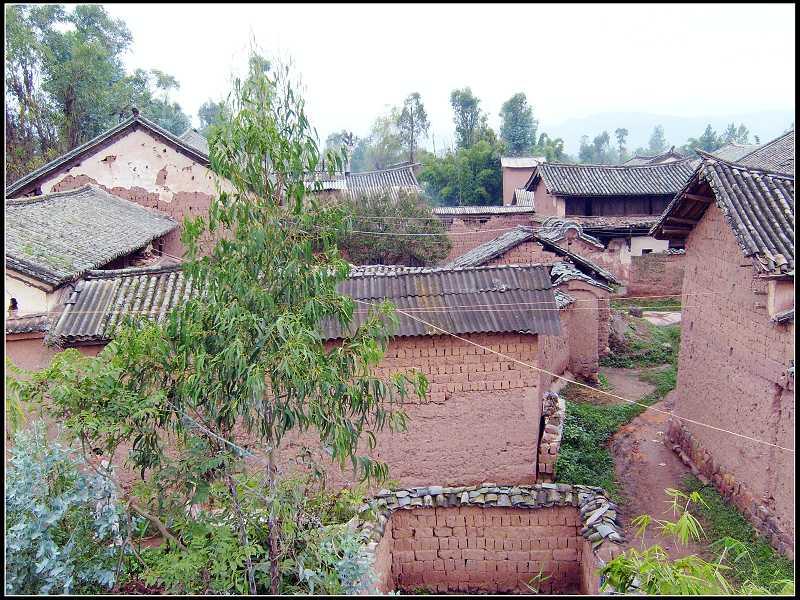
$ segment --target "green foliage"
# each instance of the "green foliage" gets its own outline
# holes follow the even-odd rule
[[[664,364],[675,364],[680,347],[680,325],[656,326],[643,319],[639,321],[650,331],[647,338],[629,336],[629,343],[627,349],[621,353],[612,353],[601,358],[600,362],[601,366],[629,368],[653,366]]]
[[[532,150],[533,156],[544,156],[548,162],[569,162],[572,160],[564,151],[564,141],[560,138],[552,139],[544,132],[539,135],[538,141]]]
[[[749,560],[749,551],[745,545],[731,538],[725,538],[721,547],[723,551],[713,563],[695,555],[688,556],[672,560],[661,546],[656,545],[641,551],[631,548],[602,567],[599,571],[604,578],[602,590],[610,586],[618,592],[629,593],[636,591],[649,595],[743,595],[794,594],[794,584],[790,569],[787,578],[770,580],[764,585],[750,579],[738,582],[732,579],[737,563]],[[691,542],[698,542],[706,536],[699,522],[691,513],[689,509],[694,506],[701,510],[712,510],[698,491],[683,492],[673,489],[667,489],[674,516],[678,517],[676,521],[656,520],[647,515],[638,516],[632,523],[637,526],[637,535],[643,536],[648,527],[656,523],[663,534],[674,539],[679,545],[686,545]]]
[[[430,125],[420,94],[416,92],[409,95],[405,100],[402,108],[397,117],[396,124],[403,147],[408,150],[408,160],[414,163],[415,157],[415,151],[418,145],[420,139],[427,135]]]
[[[338,245],[354,264],[390,264],[420,266],[436,265],[447,256],[452,246],[441,219],[435,216],[428,205],[419,195],[401,191],[394,195],[387,192],[347,197],[342,202],[352,221],[351,232],[343,237]],[[376,235],[358,232],[375,232]],[[408,234],[426,234],[416,236]]]
[[[618,162],[618,156],[615,150],[611,145],[611,138],[607,131],[603,131],[602,133],[596,136],[590,144],[587,136],[582,136],[579,151],[579,159],[581,163],[594,164],[614,164]]]
[[[681,297],[675,297],[673,298],[636,298],[632,299],[620,298],[611,300],[611,308],[619,310],[631,307],[638,307],[647,310],[681,311]]]
[[[404,151],[403,141],[397,127],[397,123],[400,114],[398,108],[393,108],[387,113],[376,118],[371,127],[367,137],[354,139],[355,143],[351,160],[351,167],[354,172],[370,171],[383,169],[401,162],[407,158]]]
[[[618,146],[618,157],[620,164],[628,160],[627,150],[625,145],[626,143],[626,139],[629,133],[628,129],[624,128],[617,128],[614,133],[617,140]]]
[[[663,126],[657,124],[654,128],[648,143],[648,151],[650,155],[656,155],[664,153],[668,148]]]
[[[424,159],[419,179],[424,184],[429,195],[439,204],[451,206],[486,205],[496,205],[501,203],[502,195],[502,183],[499,148],[486,141],[479,141],[470,147],[453,152],[449,152],[441,158],[431,155]]]
[[[505,145],[506,151],[510,156],[522,156],[530,153],[536,143],[538,123],[534,118],[532,107],[528,103],[524,93],[517,93],[504,103],[501,108],[500,115],[501,119],[500,138]]]
[[[730,143],[745,144],[749,144],[749,129],[742,123],[737,127],[734,122],[730,123],[721,137],[721,141],[725,144]]]
[[[709,539],[713,542],[712,546],[721,552],[727,548],[729,553],[735,551],[735,556],[740,556],[745,549],[746,553],[740,560],[731,560],[732,577],[740,582],[750,581],[760,586],[771,586],[774,593],[780,593],[780,586],[773,586],[774,582],[794,579],[794,566],[792,561],[777,553],[763,537],[759,536],[751,524],[710,485],[705,485],[692,475],[687,475],[684,481],[687,490],[700,496],[702,504],[697,507],[697,514],[707,522],[706,532]],[[741,547],[737,549],[732,548],[730,540],[737,540]]]
[[[225,486],[211,485],[208,507],[195,516],[187,516],[185,512],[175,515],[174,529],[180,533],[186,548],[171,544],[141,552],[146,565],[141,575],[148,585],[161,585],[168,593],[219,594],[244,594],[248,593],[247,557],[253,561],[257,591],[262,594],[270,589],[269,564],[266,549],[269,544],[269,514],[279,514],[280,580],[278,590],[280,594],[336,594],[357,593],[370,583],[364,556],[364,540],[353,532],[348,525],[363,502],[363,489],[329,492],[308,476],[282,480],[272,495],[264,496],[259,480],[237,476],[237,497],[248,526],[248,545],[240,544],[232,498]]]
[[[89,472],[88,466],[59,444],[47,441],[43,424],[38,422],[29,430],[20,432],[15,436],[11,459],[5,482],[6,594],[25,594],[90,593],[112,588],[116,580],[123,551],[122,531],[126,521],[107,479],[99,474]]]
[[[694,154],[696,149],[708,152],[712,152],[721,146],[725,143],[723,137],[717,134],[709,123],[700,138],[690,138],[682,148],[683,153],[688,154]]]
[[[470,87],[451,91],[450,101],[454,116],[456,143],[457,149],[462,150],[470,148],[481,140],[487,140],[491,138],[486,115],[479,107],[480,101],[472,92]]]
[[[70,12],[62,5],[41,6],[17,4],[6,6],[6,147],[7,167],[12,181],[50,159],[87,141],[129,115],[132,106],[137,105],[142,114],[175,133],[180,133],[188,127],[189,121],[178,105],[169,101],[168,92],[179,85],[174,78],[159,71],[136,70],[132,75],[126,75],[121,57],[133,41],[124,21],[112,19],[100,5],[78,5]],[[157,89],[164,94],[156,98]]]

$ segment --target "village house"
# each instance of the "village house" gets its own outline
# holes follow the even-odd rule
[[[693,170],[694,161],[673,160],[668,162],[642,166],[620,166],[544,163],[536,167],[524,189],[534,194],[535,212],[534,225],[541,226],[548,217],[558,217],[573,222],[602,243],[603,251],[592,250],[591,260],[614,274],[621,284],[616,293],[630,296],[679,294],[681,285],[683,264],[681,243],[655,239],[649,234],[649,230],[677,191],[683,186]]]
[[[565,345],[549,267],[543,265],[511,266],[500,265],[463,269],[436,269],[375,266],[353,268],[350,278],[340,284],[340,291],[362,302],[375,303],[388,299],[410,316],[398,312],[399,324],[377,373],[382,377],[399,370],[418,369],[429,378],[429,393],[425,402],[414,401],[406,406],[410,425],[408,433],[381,433],[375,456],[390,465],[392,476],[403,485],[452,484],[467,485],[489,480],[524,483],[536,482],[544,397],[553,377],[534,369],[558,370],[564,353],[559,348]],[[94,354],[112,339],[122,319],[131,313],[159,319],[187,294],[187,284],[179,266],[91,272],[74,289],[57,323],[49,330],[48,341],[61,347],[77,347],[87,354]],[[334,321],[323,324],[323,336],[331,346],[346,335]],[[366,308],[355,312],[354,325],[366,319]],[[332,466],[331,478],[348,477]],[[302,439],[288,447],[297,449]],[[506,311],[490,308],[503,305]]]
[[[514,198],[516,190],[523,190],[535,167],[546,160],[544,156],[535,157],[531,156],[523,157],[501,157],[502,180],[503,192],[502,205],[508,206],[514,203]]]
[[[674,414],[678,416],[671,421],[667,437],[681,458],[703,477],[709,479],[781,552],[794,556],[795,510],[794,453],[795,417],[794,388],[794,344],[795,194],[793,173],[768,171],[758,167],[793,169],[793,150],[787,153],[787,145],[793,145],[793,132],[749,154],[750,166],[725,161],[708,154],[653,228],[658,239],[683,241],[686,251],[681,342]]]
[[[43,366],[40,361],[49,357],[41,345],[44,332],[77,280],[90,270],[121,268],[160,260],[158,253],[168,235],[178,227],[178,223],[170,217],[115,196],[95,186],[86,185],[77,189],[5,201],[6,231],[6,255],[5,300],[8,312],[6,323],[6,355],[20,366]]]
[[[683,160],[687,157],[675,151],[673,145],[669,150],[663,153],[655,155],[636,155],[621,164],[627,166],[637,166],[659,164],[668,163]]]
[[[351,172],[349,160],[344,170],[335,172],[331,174],[323,170],[308,176],[306,180],[306,187],[309,192],[313,192],[323,197],[345,194],[353,196],[384,192],[388,192],[392,197],[396,197],[399,191],[418,194],[422,193],[422,189],[416,178],[419,164],[407,162],[379,170],[360,172]]]

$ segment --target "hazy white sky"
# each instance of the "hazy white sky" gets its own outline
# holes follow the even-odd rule
[[[566,119],[610,111],[629,111],[688,116],[793,108],[795,81],[795,8],[792,4],[668,5],[500,5],[223,5],[207,4],[139,5],[106,5],[109,12],[127,22],[135,41],[125,60],[128,68],[158,68],[177,77],[181,87],[175,98],[197,123],[196,109],[207,99],[220,99],[227,93],[231,72],[243,70],[251,36],[266,53],[292,58],[305,84],[308,111],[323,140],[329,132],[345,128],[364,136],[374,118],[390,105],[400,104],[407,94],[418,90],[425,102],[438,147],[452,143],[452,117],[448,95],[453,88],[471,86],[496,127],[501,103],[517,91],[525,91],[543,130]]]

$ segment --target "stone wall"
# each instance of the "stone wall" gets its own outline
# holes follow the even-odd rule
[[[486,482],[480,486],[451,488],[434,486],[380,492],[363,510],[371,507],[377,514],[376,521],[363,521],[359,528],[368,536],[367,556],[372,565],[374,592],[386,593],[395,589],[412,592],[420,587],[435,592],[499,593],[531,593],[530,584],[541,593],[596,593],[600,586],[597,569],[620,552],[619,544],[623,542],[614,506],[599,487],[542,484],[534,486],[502,486]]]
[[[686,259],[684,254],[651,253],[638,256],[632,256],[626,290],[626,296],[676,295],[681,293]]]
[[[554,482],[557,475],[555,469],[563,431],[563,427],[566,410],[564,399],[552,392],[546,392],[543,401],[543,429],[538,450],[538,465],[537,470],[539,482]]]
[[[712,204],[687,238],[683,309],[675,410],[677,415],[788,448],[794,448],[795,416],[793,377],[789,372],[794,363],[794,325],[778,325],[772,322],[767,311],[767,283],[755,278],[751,259],[744,257],[719,209]],[[670,427],[670,439],[723,494],[769,537],[775,548],[793,556],[795,527],[794,514],[795,454],[693,423],[683,422]]]

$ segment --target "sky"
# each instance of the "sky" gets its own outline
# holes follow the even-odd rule
[[[795,9],[793,4],[639,5],[622,4],[592,5],[455,4],[433,5],[333,5],[105,4],[110,15],[124,19],[133,34],[134,44],[125,57],[127,68],[157,68],[175,76],[182,87],[172,96],[198,125],[197,108],[208,99],[219,100],[227,94],[232,72],[243,73],[252,38],[265,54],[292,60],[304,84],[307,111],[322,140],[330,133],[344,128],[365,136],[373,120],[413,92],[420,92],[432,124],[428,148],[453,145],[453,126],[449,95],[453,89],[470,86],[489,115],[489,123],[497,129],[501,104],[516,92],[525,92],[543,131],[568,119],[612,111],[645,112],[684,117],[794,108],[795,97]]]

